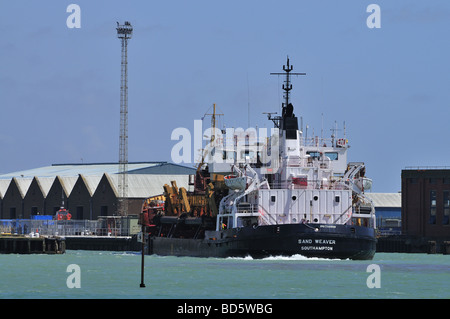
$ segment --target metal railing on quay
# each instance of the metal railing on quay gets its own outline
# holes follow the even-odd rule
[[[130,226],[130,222],[124,222],[120,220],[114,221],[114,223],[109,223],[104,220],[44,220],[22,219],[10,219],[8,220],[0,220],[0,234],[23,235],[35,235],[37,234],[47,236],[106,236],[110,237],[121,236],[131,236],[137,233],[137,227]]]

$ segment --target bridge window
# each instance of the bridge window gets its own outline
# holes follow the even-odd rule
[[[312,158],[319,158],[321,154],[319,153],[321,152],[315,151],[307,151],[307,155],[308,155]]]
[[[338,160],[338,152],[326,152],[325,155],[331,159],[329,160]]]

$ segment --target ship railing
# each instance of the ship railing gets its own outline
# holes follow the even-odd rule
[[[239,214],[243,214],[254,215],[258,214],[258,205],[256,204],[244,203],[240,203],[237,207],[237,213]]]
[[[328,181],[322,180],[305,180],[301,178],[297,179],[293,178],[295,179],[291,179],[273,182],[269,182],[270,189],[296,189],[319,190],[343,190],[350,189],[349,186],[343,183],[339,183],[327,180]]]
[[[317,167],[323,169],[329,169],[331,166],[331,161],[326,159],[319,159],[311,157],[307,158],[292,157],[288,159],[287,164],[290,167],[305,167],[312,168]]]
[[[256,204],[244,203],[242,203],[238,205],[237,209],[237,213],[238,217],[242,217],[251,216],[257,217],[260,219],[260,223],[266,225],[277,224],[276,220],[263,206]]]
[[[303,137],[301,141],[303,146],[310,147],[346,147],[348,142],[346,138],[327,138],[315,136],[311,137]]]

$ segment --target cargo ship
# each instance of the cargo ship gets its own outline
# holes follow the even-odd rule
[[[195,175],[190,175],[189,190],[177,186],[175,182],[164,185],[164,191],[161,195],[148,198],[144,201],[140,221],[144,231],[148,254],[205,257],[245,257],[262,258],[270,256],[283,256],[302,255],[306,257],[364,260],[372,259],[376,250],[375,211],[372,201],[363,193],[372,186],[372,181],[365,176],[365,164],[361,162],[347,162],[348,140],[345,135],[338,139],[336,128],[329,139],[315,136],[308,137],[308,131],[299,126],[290,97],[292,86],[291,76],[305,74],[292,72],[293,68],[288,59],[282,73],[270,73],[284,76],[282,88],[284,92],[281,114],[267,113],[268,120],[273,122],[273,127],[268,135],[256,137],[248,130],[243,132],[216,130],[215,125],[215,109],[213,113],[211,143],[204,150]]]

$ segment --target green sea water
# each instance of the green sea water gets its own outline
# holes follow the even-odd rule
[[[93,299],[129,298],[174,299],[272,299],[337,298],[422,298],[433,299],[450,298],[450,255],[379,253],[370,261],[334,260],[307,258],[302,256],[284,257],[274,257],[258,260],[247,258],[202,258],[145,256],[145,288],[139,288],[141,257],[139,253],[127,252],[83,251],[68,250],[64,255],[0,255],[0,299],[8,298],[19,299],[23,298],[68,299],[86,298]],[[379,288],[369,288],[367,284],[369,276],[374,275],[367,267],[372,264],[379,265],[378,280]],[[78,271],[68,270],[68,265],[79,265]],[[79,283],[79,288],[69,288],[70,283]]]

